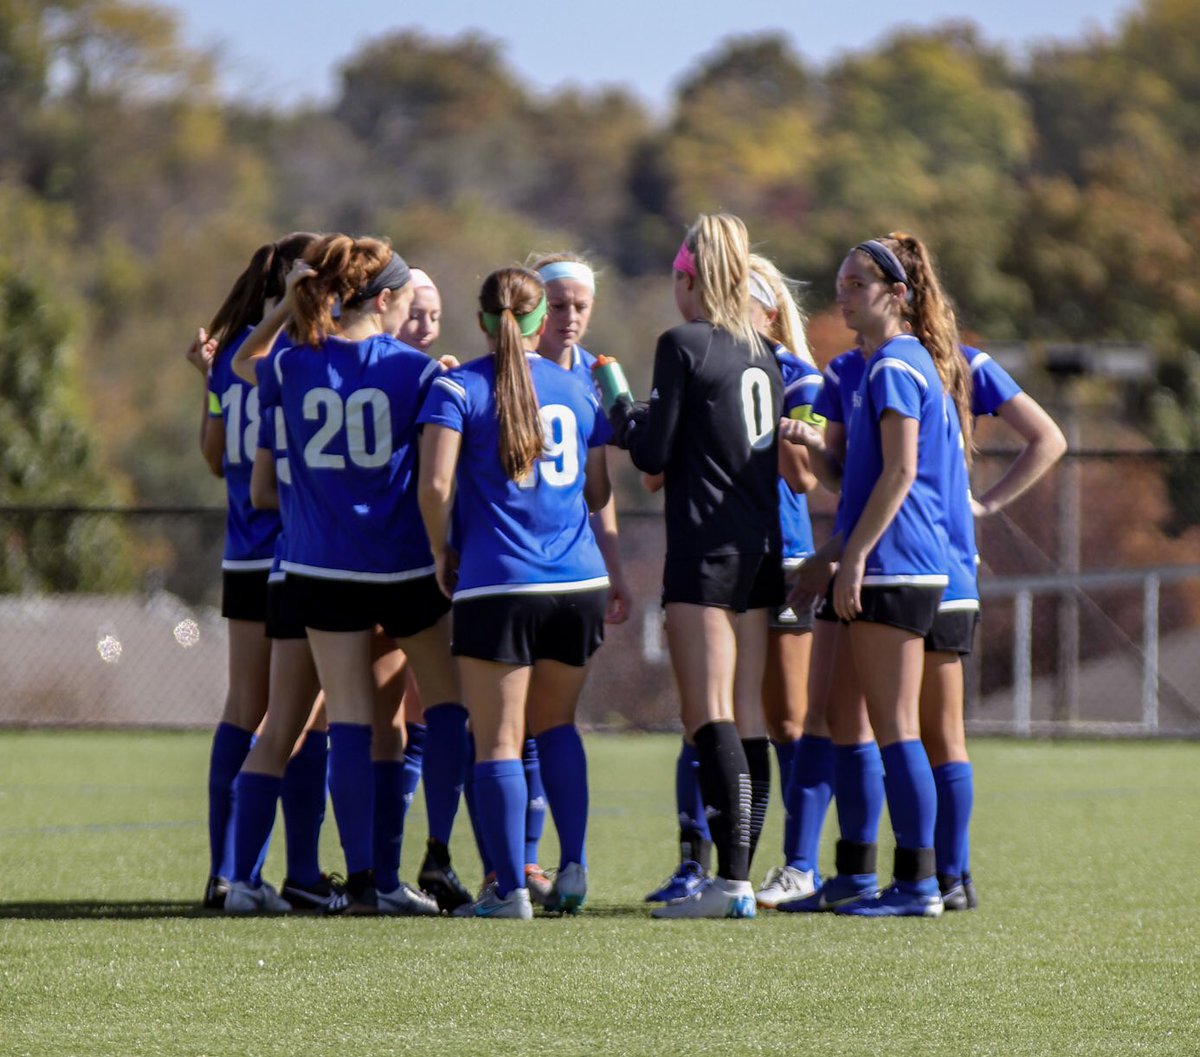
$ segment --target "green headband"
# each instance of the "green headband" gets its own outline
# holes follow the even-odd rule
[[[548,303],[544,293],[537,307],[529,312],[515,317],[518,323],[522,336],[528,338],[535,334],[545,318],[548,310]],[[481,312],[480,316],[487,334],[495,337],[499,331],[501,315],[496,313]]]

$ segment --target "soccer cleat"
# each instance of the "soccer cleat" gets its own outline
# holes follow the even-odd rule
[[[977,893],[972,877],[968,872],[964,872],[962,876],[962,884],[966,899],[966,909],[972,910],[977,908],[979,904]]]
[[[376,891],[377,912],[382,915],[405,916],[437,916],[440,912],[437,902],[433,897],[402,882],[393,892]]]
[[[811,913],[834,911],[839,906],[876,896],[878,892],[877,875],[867,874],[837,875],[825,882],[811,895],[780,902],[776,906],[777,911]]]
[[[440,910],[452,913],[458,907],[472,902],[471,894],[458,877],[450,864],[449,850],[441,842],[430,839],[427,844],[427,851],[417,877],[418,887],[434,897]]]
[[[770,909],[777,907],[779,903],[812,895],[816,890],[813,870],[802,870],[789,866],[773,867],[768,873],[763,886],[756,894],[756,900],[759,907]]]
[[[945,911],[964,911],[970,909],[963,879],[954,875],[938,874],[937,879]]]
[[[505,898],[499,897],[495,884],[487,887],[480,899],[472,904],[468,913],[460,914],[456,911],[454,916],[465,916],[483,918],[533,920],[533,911],[528,888],[513,889]]]
[[[280,894],[290,903],[294,911],[309,912],[337,913],[345,909],[349,901],[344,883],[336,875],[322,874],[315,884],[300,884],[288,879],[284,880]]]
[[[570,863],[558,871],[554,881],[550,899],[545,905],[548,911],[566,914],[577,914],[582,907],[586,898],[588,884],[586,867],[578,863]]]
[[[219,910],[223,909],[227,893],[229,889],[229,881],[224,878],[215,875],[209,877],[206,884],[201,908],[211,910]]]
[[[524,871],[526,886],[529,890],[531,901],[548,909],[553,896],[553,884],[549,876],[539,864],[527,864]]]
[[[278,914],[290,912],[293,907],[271,885],[265,882],[256,887],[244,882],[231,881],[225,898],[223,910],[227,914],[245,915],[262,914]]]
[[[943,911],[943,903],[936,878],[931,877],[918,881],[896,881],[876,896],[868,897],[838,906],[835,912],[839,914],[868,917],[940,917]]]
[[[378,893],[375,886],[373,870],[367,869],[351,873],[345,883],[345,898],[340,904],[329,908],[326,913],[334,914],[343,913],[350,916],[371,916],[379,913]]]
[[[659,887],[645,897],[645,902],[672,902],[694,894],[708,879],[703,868],[695,861],[687,860],[680,863],[673,874],[668,877]]]
[[[689,895],[652,911],[651,916],[656,919],[680,919],[725,918],[751,919],[756,916],[755,894],[751,882],[729,880],[718,876],[705,883],[700,889]]]

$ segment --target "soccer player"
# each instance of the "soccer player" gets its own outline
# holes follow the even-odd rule
[[[601,643],[609,585],[604,562],[591,528],[588,511],[602,508],[610,496],[604,449],[610,431],[592,390],[573,373],[535,353],[548,311],[544,288],[536,273],[509,267],[489,275],[480,290],[480,321],[490,353],[436,380],[422,413],[421,507],[443,591],[453,599],[453,640],[477,749],[473,780],[479,833],[497,876],[470,910],[474,916],[529,919],[533,911],[524,871],[527,789],[522,756],[527,717],[535,731],[544,784],[559,835],[562,856],[549,908],[575,913],[588,893],[585,842],[588,802],[586,759],[574,718],[589,659]],[[448,545],[451,505],[456,486],[456,551]]]
[[[371,746],[376,685],[372,676],[371,636],[376,624],[400,642],[426,698],[435,704],[459,702],[460,696],[448,648],[448,605],[437,586],[433,561],[416,506],[416,414],[440,366],[393,336],[407,316],[412,296],[409,268],[385,241],[331,234],[318,241],[289,277],[285,301],[259,327],[238,353],[235,366],[246,377],[286,323],[292,345],[275,356],[297,517],[289,520],[282,563],[295,612],[304,622],[325,693],[330,722],[330,790],[346,860],[349,913],[408,912],[412,893],[402,885],[391,891],[377,888],[373,872],[373,778]],[[337,328],[331,315],[335,303],[341,307]]]
[[[947,580],[948,553],[943,511],[950,500],[949,461],[952,415],[969,436],[970,376],[958,346],[957,329],[923,247],[912,279],[892,249],[875,239],[851,249],[838,272],[838,300],[847,324],[860,335],[864,351],[870,353],[849,426],[838,537],[842,545],[830,591],[835,613],[846,623],[854,664],[883,760],[885,790],[896,841],[893,883],[881,893],[865,888],[837,911],[862,916],[940,916],[943,906],[935,872],[933,841],[936,799],[932,770],[919,736],[919,700],[924,661],[924,638],[932,628]],[[847,874],[867,875],[865,861]]]
[[[209,817],[210,869],[202,904],[211,910],[223,907],[233,866],[230,826],[234,780],[251,748],[253,735],[268,707],[272,643],[264,633],[267,616],[267,581],[281,524],[277,512],[255,510],[250,498],[251,476],[257,446],[260,414],[257,390],[234,374],[231,364],[236,350],[273,300],[282,296],[286,272],[317,236],[301,231],[259,248],[232,288],[207,330],[200,329],[186,356],[207,378],[205,414],[202,421],[201,448],[212,473],[225,479],[228,509],[223,567],[222,612],[228,622],[229,654],[229,688],[221,719],[214,736],[209,773]],[[298,830],[320,827],[320,816],[301,810],[296,799],[289,797]],[[313,800],[307,783],[299,781],[299,763],[292,788],[302,803]],[[317,736],[308,753],[316,753]]]
[[[735,700],[756,701],[761,693],[767,645],[769,611],[784,601],[778,490],[777,424],[783,408],[783,380],[772,345],[756,332],[750,320],[750,265],[747,231],[738,217],[706,214],[691,226],[673,262],[675,303],[685,323],[661,334],[656,351],[652,394],[648,405],[616,404],[610,414],[617,439],[644,473],[664,474],[667,551],[662,585],[668,644],[679,694],[684,732],[697,748],[701,788],[718,861],[716,876],[691,895],[653,911],[654,916],[670,918],[754,917],[756,897],[748,879],[750,844],[750,773],[735,721]]]

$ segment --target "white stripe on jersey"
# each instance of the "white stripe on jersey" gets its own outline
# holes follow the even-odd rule
[[[221,568],[225,571],[251,571],[270,570],[273,565],[273,558],[265,558],[263,559],[247,559],[243,560],[231,559],[223,559]]]
[[[976,358],[970,362],[969,366],[972,373],[973,374],[983,366],[986,362],[991,361],[991,357],[987,354],[981,351]]]
[[[925,377],[915,367],[900,359],[892,357],[882,357],[872,369],[868,381],[872,381],[881,369],[903,369],[913,376],[918,382],[923,390],[927,389],[928,383]]]
[[[350,570],[333,569],[313,566],[287,561],[281,561],[280,566],[284,571],[315,578],[370,583],[397,583],[427,576],[436,573],[436,566],[432,565],[426,567],[390,573],[379,573]]]
[[[432,386],[442,386],[450,392],[460,399],[466,399],[467,393],[466,389],[459,383],[442,374],[432,382]]]
[[[566,583],[540,583],[506,584],[483,586],[455,592],[452,597],[452,601],[459,601],[481,596],[508,594],[532,594],[565,593],[609,587],[609,578],[605,575],[586,580]]]
[[[941,603],[938,609],[939,613],[944,612],[971,611],[976,611],[980,610],[980,602],[976,599],[958,599]]]

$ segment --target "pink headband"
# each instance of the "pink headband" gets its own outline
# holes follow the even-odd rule
[[[680,246],[673,262],[673,270],[681,271],[694,277],[697,275],[695,262],[693,254],[687,246],[685,240]]]
[[[414,290],[427,287],[432,288],[436,291],[437,287],[427,273],[422,270],[414,267],[411,271],[411,282]]]

